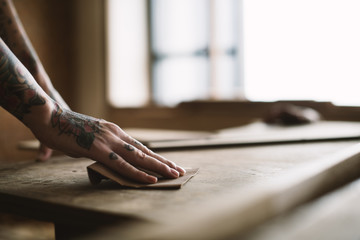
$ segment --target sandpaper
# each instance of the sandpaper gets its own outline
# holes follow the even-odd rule
[[[147,184],[141,183],[125,178],[121,176],[117,173],[99,162],[95,162],[87,167],[87,170],[90,182],[94,185],[98,184],[104,179],[109,179],[117,183],[122,186],[126,187],[135,188],[180,188],[188,181],[197,174],[199,168],[186,168],[186,174],[175,179],[159,178],[157,183],[151,184]]]

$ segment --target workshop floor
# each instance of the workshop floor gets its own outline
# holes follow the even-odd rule
[[[0,239],[7,240],[55,240],[54,226],[52,223],[37,221],[30,219],[13,215],[8,214],[0,213]]]

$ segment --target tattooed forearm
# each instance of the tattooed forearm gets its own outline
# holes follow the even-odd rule
[[[52,127],[59,129],[59,135],[64,134],[70,135],[74,136],[78,145],[89,150],[95,138],[95,133],[101,133],[100,121],[94,118],[77,113],[73,112],[69,110],[63,109],[55,102],[55,108],[52,114],[51,119]]]
[[[7,45],[21,61],[26,68],[34,75],[37,70],[37,64],[38,58],[31,44],[29,39],[26,34],[24,29],[13,5],[12,1],[6,0],[0,0],[0,36]]]
[[[16,117],[21,120],[23,119],[24,115],[31,112],[30,110],[32,106],[41,105],[45,105],[45,99],[39,95],[37,90],[35,86],[31,83],[32,77],[29,73],[24,67],[7,48],[3,41],[0,40],[0,104],[11,113]]]
[[[14,21],[13,21],[15,16],[12,15],[11,8],[12,6],[8,4],[9,2],[5,0],[0,1],[0,36],[9,47],[14,47],[16,43],[10,43],[9,38],[11,39],[12,37],[11,35],[19,34],[17,29],[12,29],[14,30],[10,31],[9,32],[10,28],[14,28]]]
[[[59,103],[64,107],[70,109],[66,103],[63,99],[60,94],[58,94],[52,85],[49,77],[44,69],[40,60],[26,33],[24,28],[13,4],[12,0],[0,0],[0,37],[32,75],[35,80],[52,99]]]

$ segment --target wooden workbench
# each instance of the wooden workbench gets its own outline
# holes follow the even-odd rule
[[[129,232],[129,227],[136,229],[137,225],[165,226],[176,225],[178,221],[186,221],[186,216],[191,220],[194,210],[205,206],[210,202],[214,203],[214,199],[219,199],[223,196],[239,195],[243,189],[246,194],[249,188],[260,189],[268,185],[270,181],[310,164],[323,161],[325,157],[357,144],[358,140],[281,144],[239,147],[226,147],[207,149],[160,152],[164,156],[186,167],[200,167],[200,172],[179,190],[145,190],[122,188],[111,182],[103,182],[97,186],[92,186],[89,182],[85,167],[93,162],[88,159],[75,159],[63,156],[54,158],[47,163],[28,163],[4,164],[0,165],[0,210],[43,220],[54,222],[57,238],[71,239],[73,237],[95,235],[91,232],[114,224],[119,235],[119,229],[125,229]],[[102,239],[117,238],[112,234],[107,236],[103,234]],[[244,195],[244,201],[251,196]],[[222,207],[219,201],[219,210]],[[208,205],[213,207],[217,205]]]
[[[321,240],[359,239],[360,233],[359,224],[360,226],[360,209],[359,205],[360,197],[360,180],[356,180],[338,189],[300,207],[279,216],[257,227],[247,234],[241,236],[237,236],[233,239],[254,240],[285,240],[289,239],[294,240],[312,239]]]

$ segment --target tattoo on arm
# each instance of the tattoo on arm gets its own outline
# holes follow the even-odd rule
[[[24,67],[9,50],[2,40],[0,40],[0,105],[2,106],[20,120],[22,120],[25,114],[30,113],[30,109],[32,106],[45,105],[45,99],[39,95],[39,94],[34,83],[32,83],[32,77],[28,71]]]
[[[34,75],[37,71],[38,57],[30,42],[29,38],[27,36],[23,27],[13,4],[11,1],[1,0],[0,5],[0,36],[8,46],[21,61],[28,70]]]
[[[51,122],[53,127],[59,129],[59,135],[63,134],[70,135],[74,136],[78,145],[84,148],[89,150],[95,138],[95,134],[101,133],[101,128],[99,120],[88,116],[77,113],[71,111],[66,109],[62,109],[56,102],[55,104],[55,108],[53,112],[52,111]]]
[[[49,77],[46,73],[42,66],[42,64],[36,52],[29,39],[18,15],[12,0],[0,0],[0,36],[6,44],[21,62],[28,70],[34,78],[47,94],[54,100],[58,102],[65,107],[69,108],[65,102],[59,94],[53,92],[55,91],[53,87]]]

